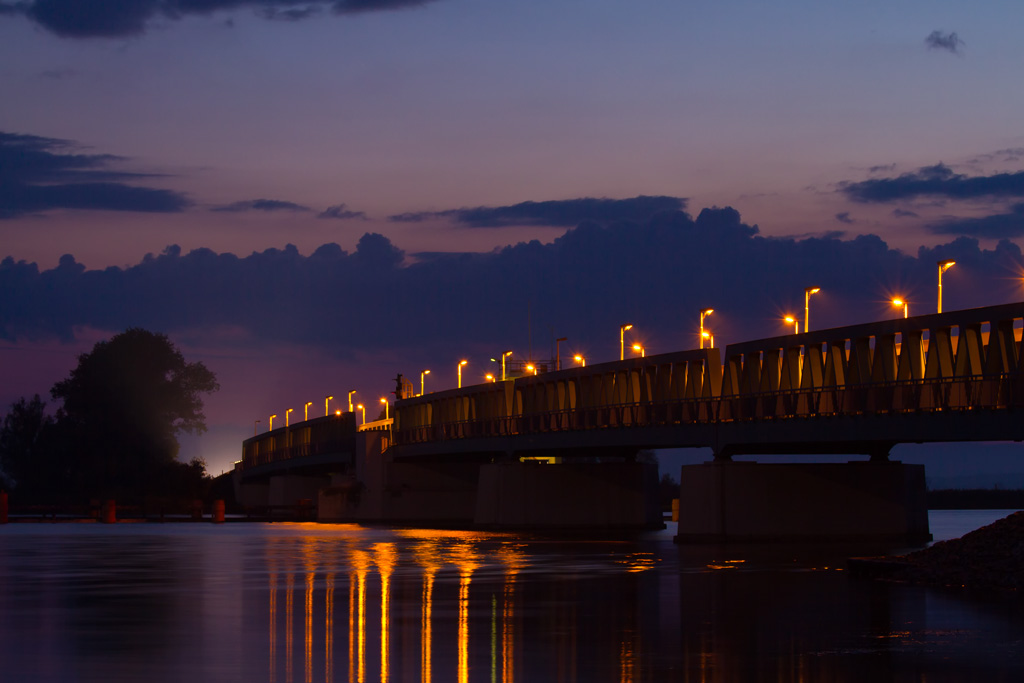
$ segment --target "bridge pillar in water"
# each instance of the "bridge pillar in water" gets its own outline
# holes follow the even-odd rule
[[[658,476],[656,464],[635,462],[542,464],[527,462],[482,464],[474,525],[487,528],[532,529],[591,529],[614,530],[660,529],[664,527],[657,497]]]
[[[718,461],[681,467],[677,542],[788,541],[816,541],[872,540],[915,543],[930,540],[927,512],[924,466],[878,461],[835,463],[795,464]]]

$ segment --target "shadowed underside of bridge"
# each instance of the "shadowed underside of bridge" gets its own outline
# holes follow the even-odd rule
[[[884,459],[895,443],[1024,440],[1024,368],[1021,363],[1021,332],[1024,302],[816,331],[730,345],[722,363],[719,349],[694,350],[589,366],[398,400],[395,409],[393,457],[415,459],[444,457],[555,455],[563,457],[630,454],[645,448],[708,447],[722,460],[738,454],[783,453],[861,453]]]

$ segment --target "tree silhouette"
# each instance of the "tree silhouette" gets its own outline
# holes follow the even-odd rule
[[[57,429],[65,483],[82,495],[116,497],[120,500],[137,501],[149,493],[162,490],[179,464],[174,460],[180,448],[176,436],[181,433],[199,434],[206,431],[202,395],[219,389],[214,374],[200,362],[189,363],[166,336],[138,328],[131,328],[107,341],[97,343],[91,352],[79,356],[78,364],[68,378],[54,385],[50,393],[63,404],[58,412]]]
[[[32,488],[45,477],[52,458],[50,445],[54,419],[45,413],[45,403],[37,393],[31,400],[21,399],[12,405],[0,426],[0,489],[12,490],[17,489],[33,494]]]

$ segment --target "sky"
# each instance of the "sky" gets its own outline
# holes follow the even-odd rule
[[[611,0],[100,0],[0,0],[0,405],[51,388],[92,344],[132,325],[166,332],[190,360],[201,360],[217,373],[223,389],[206,401],[210,433],[186,443],[183,455],[200,454],[216,474],[236,459],[240,441],[273,414],[355,388],[368,405],[388,393],[396,371],[415,379],[429,367],[428,390],[454,387],[457,361],[469,357],[479,380],[495,353],[508,347],[520,358],[550,356],[553,337],[605,361],[616,357],[619,325],[629,321],[652,352],[692,348],[695,311],[712,305],[719,344],[778,334],[780,316],[801,308],[803,287],[820,283],[815,314],[821,325],[853,324],[892,315],[891,294],[909,297],[912,313],[934,305],[935,258],[959,260],[947,276],[947,309],[1020,300],[1024,225],[1024,90],[1017,87],[1024,51],[1018,36],[1024,9],[1019,3],[916,0],[878,2]]]

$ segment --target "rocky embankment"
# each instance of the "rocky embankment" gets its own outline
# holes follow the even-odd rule
[[[957,538],[937,543],[925,549],[898,557],[854,559],[850,560],[850,569],[858,574],[891,580],[913,583],[971,588],[1010,590],[1024,590],[1024,510]]]

